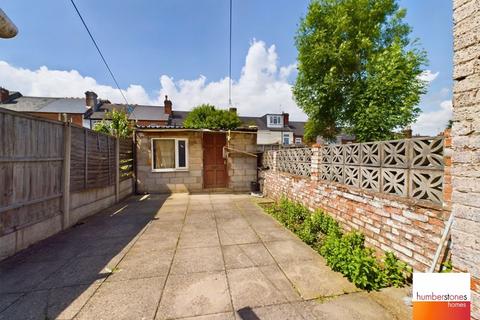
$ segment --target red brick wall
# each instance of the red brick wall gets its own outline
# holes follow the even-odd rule
[[[307,206],[312,210],[320,208],[332,215],[348,230],[358,230],[365,234],[367,245],[382,251],[393,251],[402,260],[410,264],[415,270],[422,271],[427,270],[432,261],[443,231],[445,222],[448,218],[450,212],[438,206],[422,206],[402,198],[357,190],[333,183],[316,182],[306,178],[300,178],[283,172],[265,171],[264,176],[264,193],[275,200],[285,196],[292,200],[300,202]]]
[[[63,121],[62,114],[60,113],[54,113],[34,112],[30,112],[31,115],[57,121]],[[82,114],[67,114],[67,121],[68,121],[80,126],[83,126],[83,118]]]
[[[452,186],[451,181],[451,141],[450,132],[446,130],[444,142],[444,161],[445,165],[443,191],[443,205],[419,202],[406,198],[363,190],[332,182],[320,181],[318,176],[319,147],[313,147],[312,166],[312,178],[303,178],[279,171],[269,170],[262,173],[264,180],[264,194],[274,199],[278,199],[285,196],[292,200],[300,202],[312,210],[323,209],[339,221],[346,230],[356,230],[365,234],[367,244],[380,251],[393,251],[399,258],[408,263],[416,270],[425,271],[430,267],[451,211]]]

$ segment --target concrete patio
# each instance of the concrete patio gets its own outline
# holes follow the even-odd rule
[[[105,211],[0,263],[0,319],[259,319],[409,319],[408,309],[400,304],[404,290],[394,289],[379,293],[361,292],[340,274],[332,271],[318,254],[270,217],[248,195],[196,195],[177,194],[169,196],[137,196]]]

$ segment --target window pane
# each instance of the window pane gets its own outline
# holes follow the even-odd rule
[[[178,162],[179,168],[185,168],[186,166],[186,141],[184,140],[178,140]]]
[[[153,152],[154,162],[154,169],[158,169],[175,168],[175,140],[154,140],[153,143],[154,148]]]

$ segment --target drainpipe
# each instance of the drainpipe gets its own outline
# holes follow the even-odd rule
[[[2,9],[0,9],[0,38],[12,38],[16,36],[18,32],[18,29],[8,17]]]

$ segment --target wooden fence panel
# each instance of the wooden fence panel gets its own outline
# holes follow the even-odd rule
[[[134,164],[133,153],[133,141],[130,139],[120,139],[119,143],[120,149],[119,160],[120,158],[120,181],[128,179],[133,175]]]
[[[74,192],[92,188],[109,186],[114,184],[114,167],[110,160],[114,155],[115,150],[110,147],[110,143],[113,138],[84,128],[78,128],[72,127],[71,154],[70,181],[70,190]]]
[[[117,172],[115,165],[115,142],[116,138],[111,136],[95,132],[89,129],[72,127],[70,186],[70,191],[79,191],[87,189],[114,185]],[[131,177],[133,173],[133,147],[131,139],[120,139],[119,147],[120,163],[120,180],[122,181]]]
[[[85,181],[86,171],[85,144],[85,140],[86,130],[82,128],[75,127],[71,126],[71,152],[70,175],[70,191],[74,192],[85,189],[86,186]]]
[[[8,233],[27,225],[39,222],[61,213],[60,198],[62,194],[63,132],[63,124],[13,112],[0,108],[0,235]]]

